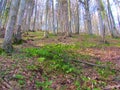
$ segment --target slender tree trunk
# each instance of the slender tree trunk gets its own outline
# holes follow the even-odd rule
[[[54,13],[54,0],[52,0],[52,14],[53,16],[52,17],[53,21],[52,19],[53,30],[53,34],[56,34],[55,30],[55,26]]]
[[[78,34],[79,34],[79,3],[80,2],[76,1],[76,11],[75,24],[75,33]]]
[[[0,3],[0,16],[2,12],[3,2],[4,0],[1,0]]]
[[[35,13],[33,25],[33,30],[31,31],[35,31],[36,24],[37,12],[37,0],[35,0],[34,9],[35,9]]]
[[[0,3],[0,29],[2,26],[2,17],[5,10],[6,5],[7,1],[8,0],[1,0]]]
[[[68,29],[67,36],[71,36],[72,31],[71,28],[71,4],[70,0],[68,0],[67,4],[68,2]]]
[[[16,20],[17,16],[17,14],[19,7],[18,8],[20,0],[12,0],[11,7],[10,8],[10,12],[8,21],[5,33],[4,41],[2,47],[6,52],[11,52],[13,49],[12,44],[12,40],[13,32]]]
[[[25,9],[26,0],[21,0],[20,3],[18,14],[17,19],[16,31],[14,37],[14,42],[16,43],[20,43],[22,39],[21,32],[21,27],[24,13]]]
[[[2,7],[3,1],[4,0],[1,0],[0,3],[0,30],[1,28],[1,21],[2,9],[3,5]]]
[[[96,0],[97,4],[98,9],[97,7],[98,13],[99,22],[100,28],[100,34],[102,38],[102,41],[105,41],[105,27],[102,14],[101,1],[100,0]]]
[[[46,26],[46,28],[44,29],[46,29],[44,33],[44,37],[47,38],[48,38],[48,25],[47,27],[48,23],[47,25],[48,19],[48,4],[49,0],[47,0],[46,3],[46,15],[45,20],[46,24],[45,22]]]
[[[27,14],[28,12],[27,21],[27,26],[26,26],[28,31],[32,30],[31,29],[30,27],[31,21],[31,17],[33,12],[34,6],[34,2],[32,1],[30,1],[28,7],[29,7],[28,10]]]
[[[92,29],[91,18],[89,8],[89,1],[87,0],[85,0],[85,10],[86,18],[87,30],[88,34],[92,34]]]
[[[111,36],[114,38],[119,36],[118,32],[117,31],[114,19],[111,9],[110,3],[109,0],[107,0],[108,6],[108,12],[110,23],[110,25],[111,29],[110,27],[111,31],[110,29],[111,33]]]

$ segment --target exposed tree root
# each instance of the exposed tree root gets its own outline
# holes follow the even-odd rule
[[[90,66],[102,68],[108,68],[110,70],[115,70],[116,72],[120,72],[120,70],[109,68],[106,66],[100,65],[93,63],[88,62],[79,60],[71,60],[71,61],[79,63],[82,63]]]

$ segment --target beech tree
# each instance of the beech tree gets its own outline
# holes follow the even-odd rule
[[[91,35],[93,34],[100,35],[103,41],[105,41],[105,36],[110,35],[115,38],[120,36],[120,30],[118,26],[120,26],[120,20],[119,16],[120,16],[119,12],[120,6],[119,0],[115,0],[112,2],[109,0],[61,0],[13,0],[0,0],[0,28],[5,26],[4,30],[6,28],[4,41],[3,43],[3,47],[1,47],[5,50],[7,50],[10,52],[12,49],[12,44],[13,30],[14,32],[14,42],[20,42],[22,39],[22,33],[20,32],[29,31],[35,31],[40,30],[44,32],[44,37],[48,37],[48,33],[54,33],[52,34],[62,33],[63,36],[72,36],[73,33],[81,34],[84,33]],[[117,4],[113,6],[117,7],[116,8],[117,14],[116,12],[117,20],[112,10],[112,4],[115,3]]]
[[[24,12],[25,10],[26,0],[21,0],[20,3],[18,14],[17,18],[16,27],[16,31],[14,37],[14,41],[15,43],[19,43],[22,39],[21,32],[21,27],[23,19]]]
[[[12,44],[12,40],[13,32],[16,20],[19,7],[18,8],[20,0],[12,0],[10,8],[9,18],[8,21],[5,33],[4,41],[2,47],[6,52],[11,52],[13,49]]]

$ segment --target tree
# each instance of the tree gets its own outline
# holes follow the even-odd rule
[[[47,33],[48,27],[47,29],[48,25],[47,27],[48,23],[48,4],[49,0],[46,0],[46,9],[45,22],[45,28],[46,26],[45,30],[46,29],[44,33],[44,37],[47,38],[48,38],[48,31]]]
[[[21,0],[20,3],[18,14],[17,18],[16,27],[16,31],[14,37],[14,41],[15,43],[19,43],[22,39],[21,32],[21,27],[24,13],[25,10],[26,0]]]
[[[88,34],[92,34],[92,28],[91,19],[89,7],[91,7],[89,5],[89,1],[91,0],[84,0],[85,8],[85,14],[86,18],[87,30]]]
[[[7,1],[8,0],[1,0],[0,3],[0,29],[2,25],[2,17],[5,10],[6,5]]]
[[[100,0],[96,0],[97,4],[98,15],[100,27],[100,34],[102,38],[102,41],[105,41],[105,31],[104,18],[104,10],[103,12],[104,6],[103,8],[102,1]]]
[[[55,30],[55,21],[54,16],[55,18],[54,7],[54,0],[52,0],[52,13],[53,17],[52,15],[53,21],[52,20],[53,26],[53,33],[55,34],[56,33]]]
[[[78,34],[79,34],[79,4],[78,0],[76,0],[76,7],[75,11],[76,9],[75,21],[75,33]]]
[[[32,31],[35,31],[36,22],[37,14],[37,0],[35,0],[34,9],[35,14],[33,23],[33,27]]]
[[[114,19],[111,9],[110,2],[111,1],[107,0],[108,8],[108,15],[109,19],[110,27],[111,36],[114,38],[119,37],[119,35],[117,31]]]
[[[68,7],[68,29],[67,36],[71,36],[72,31],[71,28],[71,4],[70,0],[67,1]]]
[[[13,32],[16,20],[17,16],[17,14],[19,7],[18,8],[20,0],[12,0],[12,2],[10,8],[9,18],[8,21],[5,33],[4,41],[2,47],[6,52],[11,52],[13,49],[12,44],[12,40]]]
[[[90,0],[79,0],[79,2],[83,4],[85,11],[85,23],[88,35],[89,34],[93,34],[92,32],[92,28],[91,19],[90,12],[89,8],[90,10],[90,5],[89,4]]]

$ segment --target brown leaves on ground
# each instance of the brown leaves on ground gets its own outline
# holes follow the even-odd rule
[[[53,82],[51,87],[55,90],[61,90],[62,87],[60,86],[64,86],[66,89],[64,90],[75,90],[76,88],[76,87],[73,82],[73,78],[72,80],[71,76],[67,75],[61,75],[63,74],[60,75],[56,77],[56,76],[53,78],[52,78],[54,82]]]
[[[108,61],[116,63],[119,65],[120,65],[120,48],[118,47],[107,47],[103,48],[88,48],[83,50],[85,51],[77,50],[78,53],[83,54],[89,55],[94,57],[98,59],[99,60],[103,61],[104,62],[108,62]]]
[[[34,58],[30,58],[26,60],[25,58],[16,60],[16,58],[14,58],[11,56],[5,56],[7,57],[0,56],[0,90],[8,90],[10,89],[15,90],[20,90],[21,85],[18,85],[18,80],[13,77],[17,74],[20,74],[24,76],[25,77],[24,79],[26,83],[25,82],[24,90],[37,90],[36,86],[35,85],[35,81],[43,82],[45,81],[42,77],[41,68],[40,71],[34,71],[28,70],[26,69],[27,65],[31,65],[35,62]],[[77,54],[88,55],[95,57],[98,60],[104,62],[112,62],[116,64],[116,67],[120,69],[120,48],[118,47],[105,47],[101,48],[84,48],[83,50],[79,49],[75,51]],[[34,35],[29,38],[20,46],[22,47],[16,47],[19,48],[34,47],[43,46],[46,44],[55,44],[59,43],[66,44],[73,44],[77,42],[82,42],[87,39],[82,37],[72,38],[74,37],[69,37],[55,36],[57,37],[39,39],[39,40],[34,39]],[[51,86],[49,86],[55,90],[76,90],[77,87],[75,86],[74,81],[76,77],[72,77],[69,75],[65,75],[61,74],[56,76],[50,76],[52,77],[48,79],[53,81]],[[95,80],[98,82],[104,81],[105,80],[101,79],[97,71],[94,69],[85,65],[87,67],[82,67],[83,70],[82,73],[83,76],[89,77],[93,80]],[[116,87],[119,88],[118,82],[112,81],[113,77],[109,80],[104,82],[109,82],[109,85],[104,88],[108,90],[109,90]],[[87,87],[92,87],[92,86],[91,82],[88,82],[85,84],[89,86]],[[85,83],[83,81],[81,85]],[[43,71],[44,73],[44,68]],[[120,80],[120,79],[116,79],[119,80]],[[19,52],[18,54],[20,54]]]

